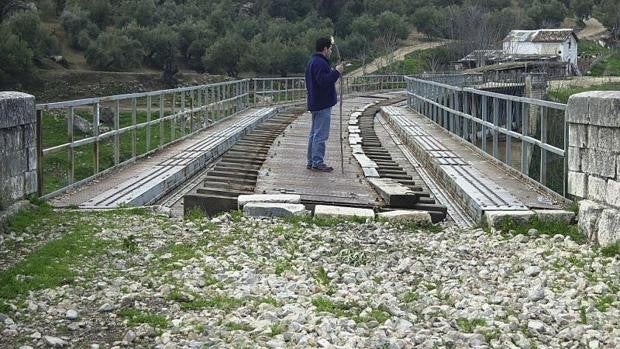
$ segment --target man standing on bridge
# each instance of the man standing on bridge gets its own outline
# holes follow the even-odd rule
[[[312,115],[312,124],[309,137],[307,156],[307,168],[323,172],[329,172],[334,171],[332,167],[326,165],[324,161],[326,146],[325,144],[328,139],[331,119],[331,109],[337,102],[337,98],[335,84],[340,77],[343,71],[343,64],[338,64],[335,69],[331,68],[329,60],[332,50],[332,43],[330,39],[326,38],[319,38],[316,42],[316,51],[310,58],[305,71],[305,78],[307,93],[307,106]]]

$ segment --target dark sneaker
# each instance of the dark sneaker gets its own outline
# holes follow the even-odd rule
[[[312,169],[312,165],[311,164],[307,164],[306,167],[308,169]]]
[[[313,165],[312,170],[322,172],[331,172],[333,171],[333,167],[328,166],[324,164],[320,164],[322,165],[314,166]]]

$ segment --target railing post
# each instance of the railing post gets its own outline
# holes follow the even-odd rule
[[[99,173],[99,133],[100,105],[98,101],[94,106],[93,111],[93,134],[95,138],[93,145],[93,162],[94,174]]]
[[[546,170],[547,166],[547,154],[546,150],[542,147],[540,147],[541,154],[540,163],[540,174],[539,172],[540,183],[546,186],[547,176]],[[546,108],[541,106],[540,109],[540,123],[541,121],[540,128],[541,132],[540,139],[543,144],[547,144],[547,125],[545,112]]]
[[[506,128],[509,132],[512,131],[513,114],[512,109],[512,101],[507,99],[506,104]],[[506,163],[512,167],[512,138],[508,133],[506,136]]]
[[[114,128],[115,132],[114,137],[114,164],[115,166],[119,164],[120,160],[120,147],[119,136],[118,131],[120,127],[120,102],[118,99],[115,104],[114,117]]]
[[[68,166],[67,170],[68,184],[73,184],[75,179],[75,165],[74,161],[75,159],[74,150],[71,144],[68,149]],[[74,138],[74,107],[70,107],[68,111],[68,123],[67,127],[68,137],[68,142],[73,144]]]
[[[37,170],[37,194],[40,198],[43,194],[43,182],[44,178],[43,165],[43,146],[42,117],[42,111],[37,109],[36,114],[36,131],[35,138],[36,136],[37,158]]]

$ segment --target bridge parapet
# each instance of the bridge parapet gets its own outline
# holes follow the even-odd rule
[[[597,91],[577,94],[570,97],[566,113],[569,130],[568,167],[568,192],[581,200],[579,206],[579,227],[592,240],[596,240],[603,246],[611,244],[620,239],[620,92],[616,91],[604,92]]]
[[[36,118],[34,97],[25,93],[15,92],[0,92],[0,210],[17,201],[37,192],[37,155],[35,138],[36,132]]]

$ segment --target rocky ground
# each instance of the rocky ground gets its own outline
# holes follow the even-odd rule
[[[527,235],[509,235],[475,229],[463,231],[453,227],[431,227],[397,226],[384,223],[351,223],[303,220],[291,221],[247,219],[231,213],[212,219],[173,219],[143,210],[133,212],[95,213],[57,213],[44,215],[44,224],[21,223],[11,232],[2,235],[2,246],[30,252],[0,271],[0,347],[49,347],[240,348],[267,347],[386,348],[461,348],[468,347],[519,348],[620,348],[620,257],[606,257],[590,245],[580,245],[563,235],[542,235],[533,230]],[[34,251],[26,247],[49,235],[55,240]],[[1,260],[11,251],[3,247]],[[14,241],[26,232],[30,238]]]

